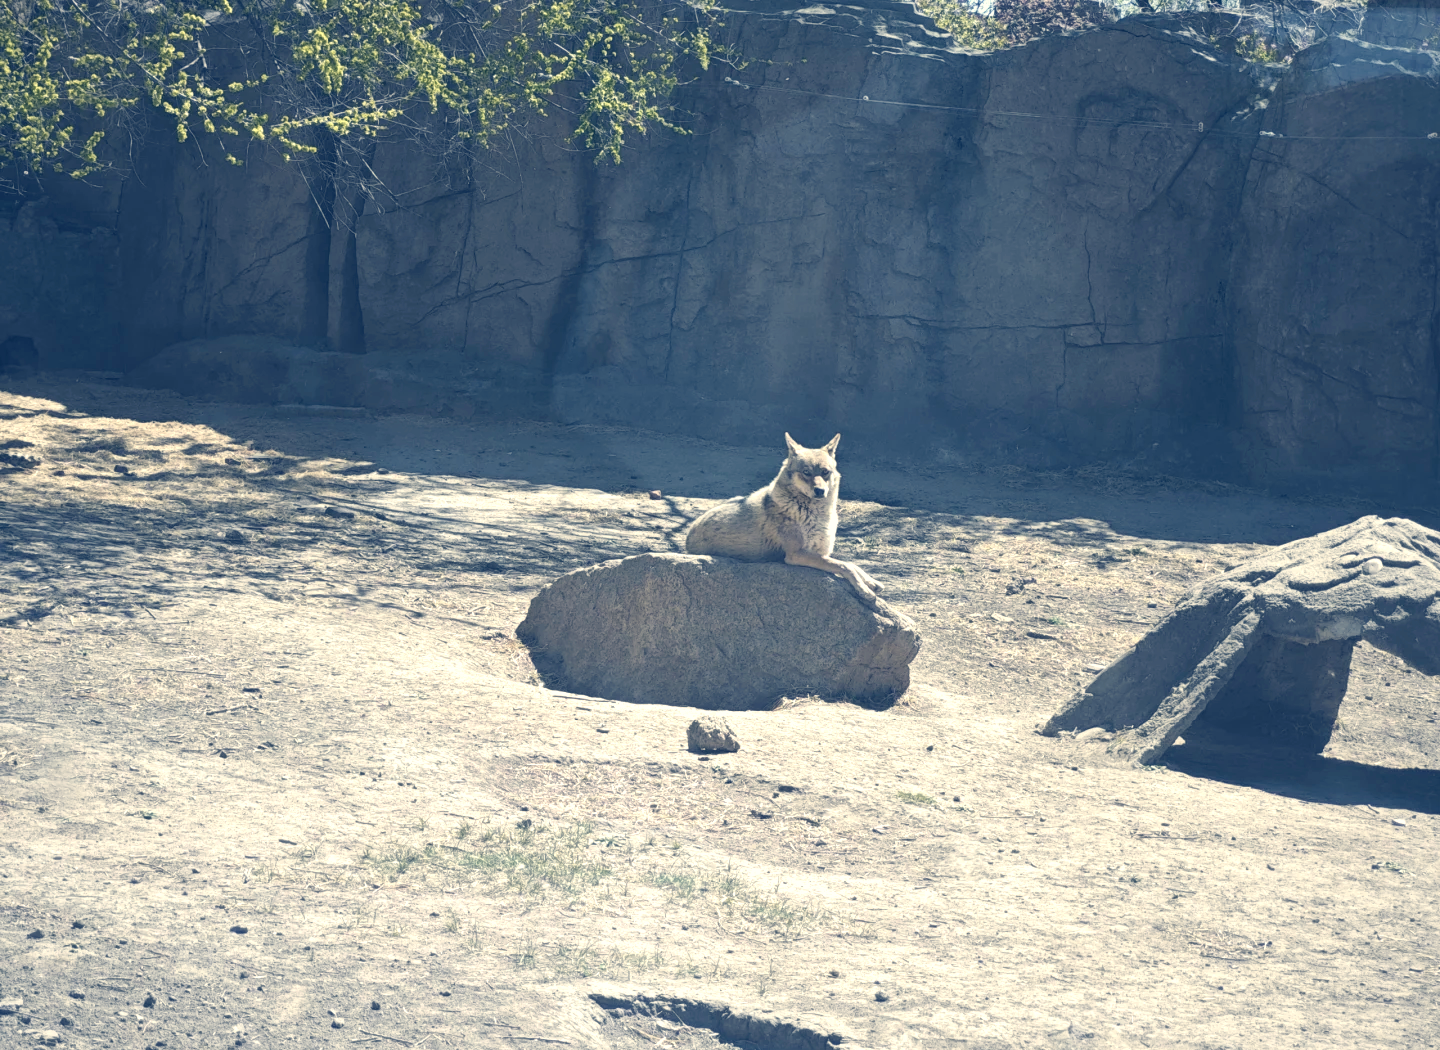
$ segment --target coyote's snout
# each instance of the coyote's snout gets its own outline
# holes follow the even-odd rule
[[[840,434],[820,449],[800,447],[787,432],[785,436],[788,454],[773,482],[747,496],[732,498],[706,512],[694,522],[686,536],[686,553],[728,556],[749,561],[784,560],[787,564],[810,566],[845,578],[865,602],[874,605],[881,585],[860,567],[831,557],[838,525],[838,499],[840,475],[835,460]]]

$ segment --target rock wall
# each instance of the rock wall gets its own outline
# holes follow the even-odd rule
[[[1230,326],[1239,406],[1239,458],[1250,477],[1307,486],[1440,491],[1440,336],[1437,330],[1437,208],[1440,204],[1440,141],[1426,137],[1440,131],[1436,53],[1334,37],[1297,55],[1264,115],[1263,136],[1253,142],[1236,230]]]
[[[740,70],[716,66],[684,90],[692,135],[653,135],[618,168],[599,167],[540,127],[507,157],[469,171],[444,170],[397,144],[382,144],[373,161],[393,195],[378,202],[337,201],[261,155],[244,169],[192,163],[178,148],[149,152],[83,259],[42,262],[87,301],[119,303],[105,367],[133,367],[171,342],[245,334],[384,360],[449,360],[463,388],[516,392],[482,402],[573,421],[618,422],[748,443],[767,434],[845,431],[848,445],[904,449],[910,455],[1062,465],[1102,460],[1289,486],[1440,494],[1440,381],[1436,335],[1436,206],[1440,193],[1440,103],[1435,54],[1419,47],[1431,27],[1394,10],[1373,11],[1359,34],[1327,37],[1285,67],[1253,65],[1233,53],[1233,20],[1221,15],[1147,16],[986,56],[958,52],[904,2],[793,8],[761,0],[732,4],[726,29],[749,62]],[[0,334],[33,335],[52,364],[97,365],[69,336],[53,336],[0,291]],[[341,386],[309,395],[360,404],[370,395]],[[309,361],[307,374],[361,374]]]
[[[0,200],[0,346],[10,339],[31,340],[47,362],[92,369],[115,369],[114,355],[119,336],[118,316],[118,248],[113,209],[94,216],[83,207],[52,206],[47,201]],[[4,370],[8,355],[0,355],[0,371]]]

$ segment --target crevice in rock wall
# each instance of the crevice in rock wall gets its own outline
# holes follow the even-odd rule
[[[356,191],[347,198],[337,195],[330,230],[330,252],[327,277],[329,291],[326,337],[327,349],[346,353],[359,354],[366,352],[363,309],[360,290],[357,237],[356,231],[361,217],[365,212],[367,201],[364,192]]]
[[[559,276],[561,287],[544,330],[540,355],[543,377],[547,383],[552,383],[565,356],[575,356],[570,352],[571,322],[576,317],[586,277],[596,265],[593,261],[597,219],[597,195],[598,175],[594,163],[585,163],[575,184],[582,202],[578,210],[583,219],[578,256],[580,263],[572,270]]]
[[[332,348],[347,353],[365,353],[364,326],[359,290],[358,257],[355,231],[353,226],[346,229],[343,235],[345,239],[344,254],[340,276],[341,284],[339,291],[339,315],[336,325],[336,337]]]
[[[119,324],[119,342],[125,354],[110,367],[130,368],[161,347],[184,338],[182,316],[183,287],[191,280],[188,260],[177,258],[177,249],[194,251],[193,233],[181,226],[175,199],[179,194],[176,164],[170,149],[149,148],[136,151],[133,171],[121,186],[115,210],[115,226],[118,243],[118,266],[117,299],[126,306]],[[169,289],[169,295],[157,290]]]
[[[671,369],[675,351],[676,322],[681,296],[682,283],[685,279],[686,262],[685,253],[689,245],[691,229],[691,203],[697,167],[692,165],[687,174],[685,197],[683,205],[685,213],[683,219],[680,249],[676,256],[676,266],[670,306],[668,332],[663,365],[659,376],[661,383],[669,383],[671,379]],[[696,166],[704,165],[709,140],[705,140]]]
[[[305,345],[323,346],[327,339],[330,304],[330,259],[334,229],[336,193],[333,181],[325,177],[313,177],[309,183],[314,206],[309,217],[303,279],[304,285],[303,315],[300,327],[300,338]]]

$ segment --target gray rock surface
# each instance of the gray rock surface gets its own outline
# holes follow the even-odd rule
[[[695,752],[716,752],[731,753],[740,751],[740,743],[733,730],[725,720],[710,716],[692,720],[687,730],[687,745],[689,750]]]
[[[0,345],[14,339],[34,348],[36,364],[42,368],[65,367],[115,369],[112,359],[121,340],[119,290],[119,240],[114,227],[117,217],[115,205],[97,193],[96,198],[78,205],[63,199],[17,203],[0,196]],[[93,206],[100,214],[89,214]]]
[[[913,624],[900,614],[880,615],[861,604],[847,584],[826,573],[802,567],[673,554],[645,554],[568,573],[542,590],[532,601],[527,616],[517,630],[548,687],[621,701],[746,710],[769,709],[780,697],[812,694],[882,702],[902,694],[909,685],[909,667],[921,643]]]
[[[1361,638],[1403,659],[1425,675],[1440,675],[1440,534],[1405,519],[1368,516],[1340,528],[1289,543],[1239,565],[1198,587],[1158,626],[1082,690],[1042,728],[1047,735],[1100,728],[1118,731],[1108,753],[1121,761],[1147,764],[1156,761],[1198,717],[1219,728],[1264,734],[1319,752],[1327,743],[1346,691],[1352,648]]]
[[[880,0],[815,7],[731,0],[724,31],[749,64],[697,73],[682,97],[694,136],[651,135],[613,169],[565,146],[559,125],[536,120],[512,153],[436,179],[436,164],[402,143],[380,142],[373,164],[392,195],[330,203],[322,216],[302,179],[256,147],[245,168],[195,164],[189,147],[155,142],[126,192],[69,188],[0,218],[0,335],[33,337],[43,364],[126,369],[174,342],[240,335],[382,359],[350,377],[356,403],[484,414],[510,408],[571,422],[637,425],[739,443],[778,430],[844,430],[853,447],[902,446],[907,454],[1057,464],[1112,460],[1236,479],[1419,495],[1440,485],[1440,371],[1435,354],[1434,276],[1440,266],[1439,169],[1440,90],[1430,9],[1372,8],[1359,35],[1329,35],[1281,66],[1250,63],[1233,53],[1240,30],[1228,14],[1147,15],[989,55],[959,52],[908,4]],[[396,394],[364,377],[405,354],[432,360],[453,379]],[[327,364],[331,384],[350,374]]]
[[[1272,92],[1245,177],[1227,286],[1229,344],[1236,369],[1237,429],[1249,479],[1366,488],[1383,478],[1408,499],[1440,479],[1436,450],[1440,435],[1440,358],[1433,352],[1436,329],[1432,291],[1437,258],[1431,218],[1418,216],[1412,202],[1440,194],[1440,143],[1425,137],[1440,130],[1440,54],[1334,36],[1300,52]],[[1393,12],[1367,14],[1366,28],[1395,21]],[[1377,234],[1387,247],[1373,256]]]

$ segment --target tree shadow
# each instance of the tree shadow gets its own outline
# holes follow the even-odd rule
[[[354,463],[322,447],[258,451],[223,430],[202,441],[192,435],[138,434],[130,420],[55,407],[38,409],[0,392],[0,420],[38,440],[10,439],[2,467],[9,490],[0,505],[0,571],[18,586],[0,602],[0,627],[35,623],[62,609],[144,615],[183,594],[245,591],[275,598],[298,596],[306,584],[333,582],[335,591],[314,594],[358,605],[397,608],[390,564],[405,563],[405,589],[417,600],[410,613],[456,619],[498,593],[526,594],[571,569],[637,553],[678,549],[689,517],[673,497],[644,501],[643,521],[604,509],[574,509],[555,486],[430,474],[409,475],[403,483],[413,505],[398,511],[386,498],[398,483],[371,469],[355,478]],[[49,420],[61,428],[33,432]]]
[[[61,400],[72,415],[112,413],[143,422],[177,421],[209,426],[229,437],[300,460],[343,456],[352,462],[349,472],[372,470],[620,491],[659,489],[671,497],[717,499],[751,492],[771,479],[784,453],[783,435],[756,433],[752,445],[738,446],[620,427],[560,424],[508,418],[490,420],[375,414],[303,416],[271,406],[203,402],[167,392],[40,377],[6,379],[6,389],[28,396]],[[842,500],[879,503],[895,514],[947,515],[960,519],[1014,518],[1003,534],[1044,526],[1080,545],[1116,535],[1173,542],[1277,544],[1329,529],[1369,513],[1404,516],[1440,528],[1440,509],[1377,504],[1353,499],[1297,498],[1213,481],[1177,478],[1116,464],[1047,471],[947,456],[943,462],[923,448],[903,461],[856,438],[841,442]],[[830,435],[795,435],[812,443]],[[0,418],[8,412],[0,393]]]

